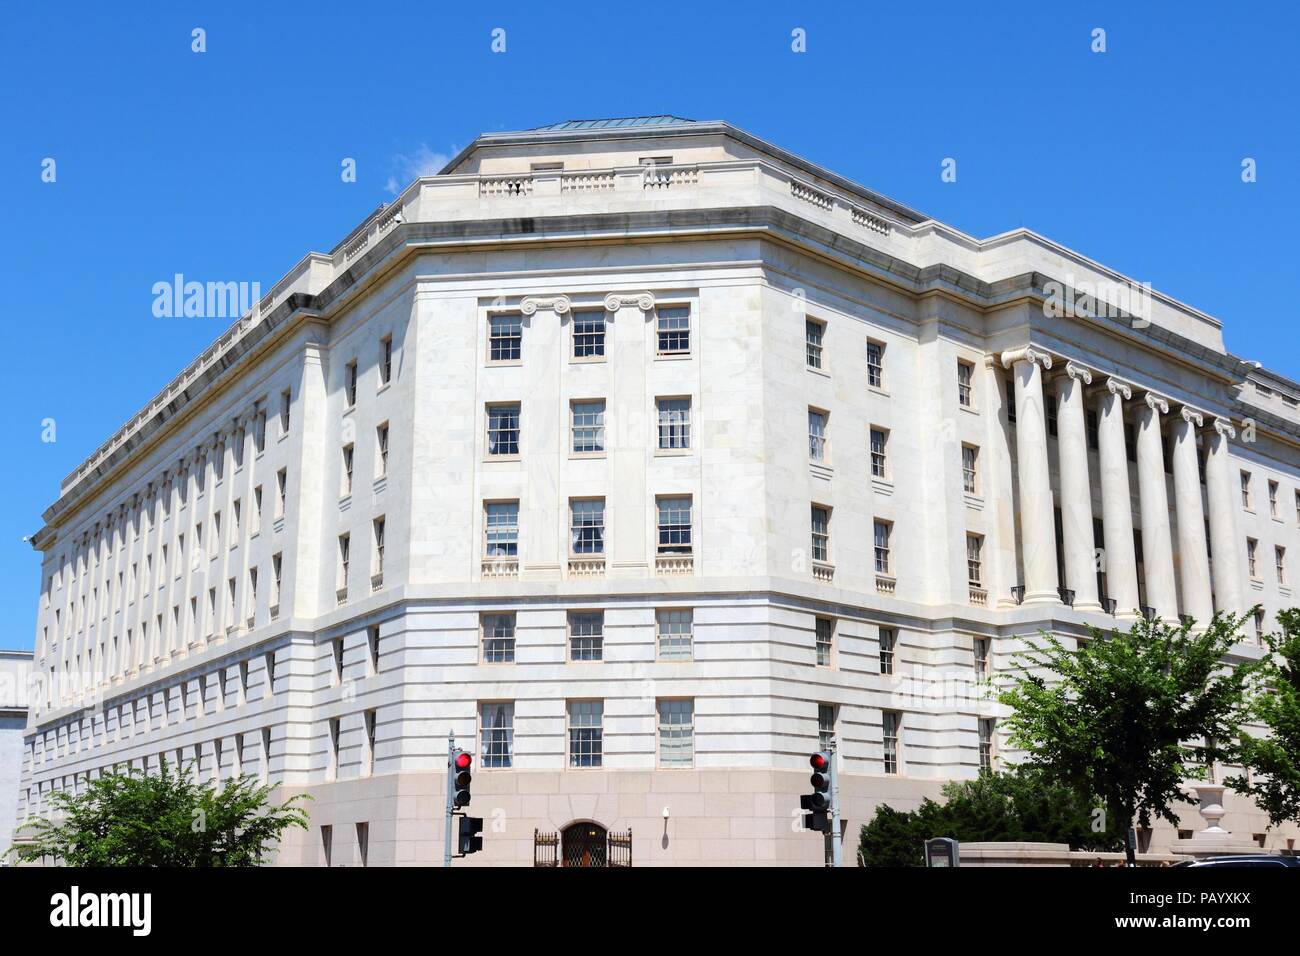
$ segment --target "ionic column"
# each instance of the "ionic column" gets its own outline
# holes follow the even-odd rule
[[[1101,610],[1097,590],[1090,479],[1088,467],[1087,436],[1083,399],[1084,388],[1092,383],[1090,370],[1067,361],[1063,374],[1057,381],[1058,419],[1058,443],[1064,559],[1066,580],[1063,585],[1074,590],[1074,608],[1096,612]]]
[[[1137,584],[1137,571],[1133,537],[1132,508],[1124,423],[1124,401],[1132,398],[1131,388],[1119,379],[1109,378],[1099,392],[1097,400],[1099,457],[1101,478],[1104,540],[1104,563],[1109,597],[1116,601],[1116,616],[1131,617],[1136,615],[1140,600]]]
[[[1042,383],[1042,371],[1051,368],[1051,356],[1031,347],[1003,352],[1001,358],[1004,368],[1013,370],[1017,420],[1016,430],[1025,604],[1059,603],[1056,556],[1053,501],[1050,484]]]
[[[1236,517],[1239,499],[1233,485],[1232,469],[1229,460],[1229,440],[1235,437],[1235,430],[1229,422],[1221,418],[1215,418],[1212,429],[1206,430],[1207,456],[1207,485],[1212,557],[1213,586],[1218,609],[1234,616],[1245,612],[1242,584],[1245,575],[1241,540],[1238,533]]]
[[[1178,618],[1177,596],[1173,560],[1160,416],[1168,413],[1168,401],[1149,391],[1137,408],[1137,456],[1144,566],[1148,600],[1164,621],[1176,622]]]
[[[1213,615],[1209,563],[1206,551],[1206,543],[1196,444],[1198,430],[1203,424],[1203,416],[1185,405],[1173,422],[1173,459],[1175,506],[1179,553],[1179,566],[1184,612],[1195,619],[1199,628],[1206,627]]]

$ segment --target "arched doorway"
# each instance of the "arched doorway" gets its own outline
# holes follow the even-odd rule
[[[607,830],[595,822],[582,821],[570,825],[562,831],[562,865],[566,867],[607,867]]]

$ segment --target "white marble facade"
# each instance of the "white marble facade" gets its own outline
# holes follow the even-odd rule
[[[312,831],[285,844],[282,862],[321,863],[340,865],[437,861],[447,731],[484,760],[483,705],[509,728],[509,767],[480,767],[472,809],[490,820],[478,863],[531,863],[533,834],[581,821],[633,832],[636,863],[819,862],[820,839],[791,826],[821,722],[838,737],[847,820],[855,829],[881,800],[904,808],[999,757],[998,708],[986,700],[981,675],[1005,671],[1024,637],[1046,627],[1069,638],[1149,612],[1171,620],[1263,604],[1265,628],[1291,603],[1288,563],[1300,552],[1300,386],[1226,352],[1217,320],[1156,292],[1139,318],[1054,315],[1051,281],[1075,290],[1126,279],[1025,229],[978,241],[726,124],[670,121],[482,135],[439,175],[419,180],[327,254],[310,253],[266,298],[64,482],[33,543],[44,561],[35,660],[44,684],[28,724],[21,815],[46,811],[50,794],[111,766],[183,761],[205,776],[250,773],[314,794]],[[1252,836],[1266,830],[1253,806],[1231,804],[1225,825]],[[601,766],[586,763],[598,711]],[[1252,630],[1239,655],[1260,653]],[[1269,830],[1269,847],[1296,835]]]

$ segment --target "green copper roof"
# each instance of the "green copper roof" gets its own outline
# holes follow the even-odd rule
[[[655,126],[681,125],[693,123],[695,121],[669,115],[578,120],[571,120],[534,128],[529,132],[542,132],[593,129],[627,128]]]

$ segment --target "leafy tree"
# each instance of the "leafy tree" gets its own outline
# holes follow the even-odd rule
[[[1216,615],[1207,628],[1195,633],[1190,622],[1178,627],[1139,619],[1128,632],[1095,630],[1079,650],[1069,650],[1053,635],[1043,632],[1041,645],[1023,653],[1022,673],[998,698],[1014,711],[1007,720],[1012,745],[1026,753],[1027,763],[1077,791],[1097,794],[1104,802],[1110,824],[1124,834],[1137,822],[1148,827],[1153,816],[1177,823],[1171,804],[1185,800],[1179,785],[1188,778],[1203,778],[1208,761],[1229,759],[1246,712],[1246,688],[1260,665],[1250,661],[1227,667],[1223,660],[1237,642],[1243,617]],[[1202,740],[1205,763],[1198,762],[1188,742]],[[1125,843],[1130,863],[1134,862],[1133,848]]]
[[[1093,810],[1098,801],[1076,793],[1069,786],[1052,781],[1034,769],[1021,766],[997,773],[982,773],[976,780],[951,782],[943,787],[944,804],[926,798],[916,811],[902,812],[886,805],[879,806],[873,819],[861,828],[859,847],[866,865],[874,867],[914,867],[924,865],[923,854],[924,840],[944,835],[962,842],[997,841],[1064,843],[1074,849],[1109,850],[1118,848],[1121,836],[1112,829],[1094,833]]]
[[[1252,779],[1241,776],[1229,778],[1226,783],[1235,790],[1251,797],[1268,813],[1271,825],[1277,826],[1289,820],[1300,821],[1300,610],[1293,608],[1278,614],[1281,632],[1265,636],[1270,653],[1263,663],[1259,675],[1260,683],[1250,705],[1250,718],[1267,728],[1269,736],[1256,738],[1243,733],[1240,739],[1239,758],[1236,762],[1254,771]]]
[[[37,818],[30,823],[30,838],[8,851],[20,860],[32,862],[48,857],[72,867],[245,867],[259,865],[288,827],[308,827],[308,815],[298,802],[306,797],[300,793],[278,807],[268,805],[269,786],[259,785],[251,778],[197,784],[189,773],[169,773],[165,760],[159,773],[106,774],[90,781],[87,791],[76,796],[60,791],[51,797],[58,819]]]

